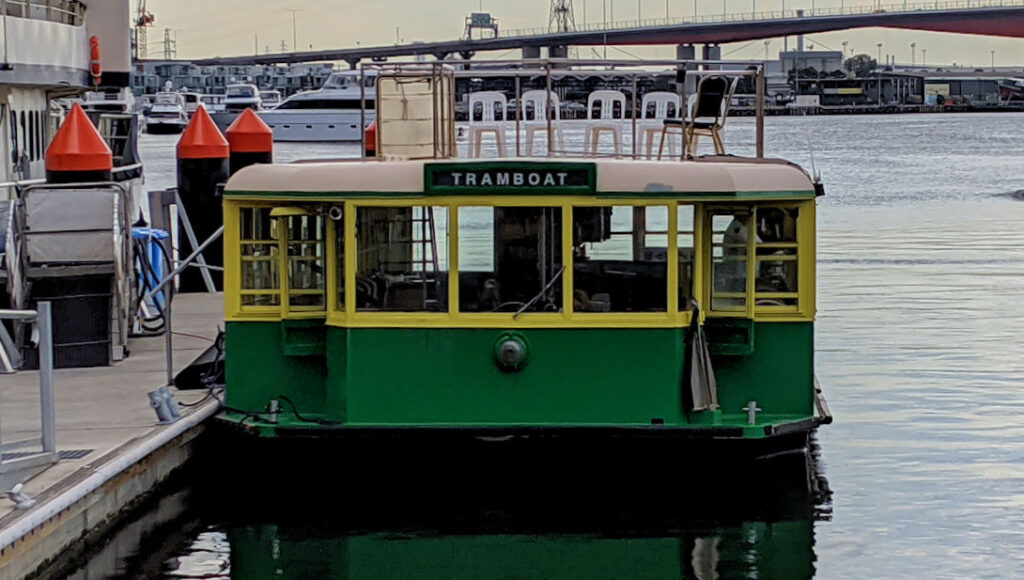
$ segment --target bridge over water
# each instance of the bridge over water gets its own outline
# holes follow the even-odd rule
[[[353,65],[361,60],[423,55],[443,59],[455,53],[468,59],[478,52],[522,49],[525,57],[539,56],[540,47],[555,48],[555,57],[569,46],[634,45],[667,45],[720,44],[859,28],[878,27],[1020,38],[1024,38],[1024,0],[959,0],[946,2],[908,3],[832,9],[797,10],[711,15],[695,18],[660,19],[579,26],[575,31],[554,33],[544,29],[505,30],[496,38],[418,43],[202,59],[191,62],[201,65],[237,65],[291,63],[325,61],[346,61]]]

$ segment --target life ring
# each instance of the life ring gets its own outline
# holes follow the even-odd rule
[[[102,72],[101,60],[100,41],[97,35],[90,37],[90,75],[94,85],[98,86],[101,82]]]

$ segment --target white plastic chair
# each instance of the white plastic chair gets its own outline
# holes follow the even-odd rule
[[[663,133],[664,120],[670,118],[677,119],[681,117],[681,97],[677,94],[665,91],[657,91],[645,94],[643,98],[639,124],[641,131],[641,137],[645,145],[646,157],[651,158],[654,154],[654,137]],[[676,152],[675,140],[670,139],[668,143],[670,155],[675,156]],[[666,134],[663,138],[670,138]]]
[[[533,146],[536,133],[544,132],[549,142],[552,140],[552,133],[557,144],[558,151],[565,152],[564,136],[561,128],[560,109],[560,102],[557,94],[552,92],[549,99],[547,90],[531,90],[522,94],[520,99],[521,117],[522,123],[525,129],[525,148],[524,155],[529,156],[533,154]],[[549,113],[551,117],[551,134],[548,134],[548,121]],[[528,110],[533,112],[531,119],[528,115]],[[551,114],[548,107],[550,101]]]
[[[584,139],[584,153],[597,154],[601,132],[611,132],[616,155],[622,155],[622,129],[626,111],[626,99],[624,94],[619,91],[611,90],[598,90],[593,92],[588,96],[587,113],[587,121]],[[595,105],[600,105],[600,117],[595,117]],[[618,106],[618,115],[615,111],[616,102]]]
[[[504,123],[507,119],[507,99],[503,93],[495,91],[470,92],[469,99],[468,148],[470,157],[481,157],[483,136],[488,133],[493,134],[495,138],[499,156],[503,157],[507,156],[506,141]],[[482,108],[480,121],[475,120],[477,104]],[[500,110],[500,121],[495,112],[496,108]]]

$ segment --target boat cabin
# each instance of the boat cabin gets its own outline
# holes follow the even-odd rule
[[[821,188],[800,167],[782,160],[712,156],[687,160],[527,158],[458,159],[451,158],[363,160],[251,166],[238,172],[224,187],[227,411],[220,418],[254,435],[274,437],[344,434],[367,429],[522,434],[538,429],[599,435],[642,435],[751,441],[792,439],[802,449],[809,431],[826,420],[814,379],[815,253],[815,202]],[[388,111],[389,90],[383,78],[377,93],[378,110]],[[382,125],[392,144],[404,131],[386,118]],[[453,143],[433,143],[419,151],[452,151]],[[402,78],[410,109],[418,93]],[[434,109],[446,120],[451,107]]]

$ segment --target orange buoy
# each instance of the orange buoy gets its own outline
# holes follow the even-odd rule
[[[375,119],[364,131],[365,157],[372,157],[376,156],[377,142],[377,123]]]
[[[177,147],[177,153],[178,159],[227,159],[229,152],[229,144],[203,106],[199,107],[180,138]]]
[[[273,153],[273,132],[267,124],[251,109],[246,108],[225,131],[230,150],[230,171],[232,175],[241,169],[250,165],[261,163],[266,164],[272,163]]]
[[[113,163],[111,150],[79,104],[75,103],[47,149],[45,159],[47,180],[52,183],[98,182],[110,180]]]
[[[97,86],[101,83],[102,73],[100,42],[98,36],[92,36],[90,39],[90,73],[94,85]]]
[[[177,148],[178,190],[183,208],[189,219],[198,244],[209,238],[223,223],[219,186],[228,180],[229,144],[203,106],[199,107],[180,138]],[[203,292],[206,288],[199,268],[186,268],[179,277],[179,292]],[[206,264],[213,266],[223,266],[223,244],[213,243],[203,253]],[[184,260],[192,251],[184,227],[183,221],[179,221],[178,248],[178,260]],[[222,271],[209,270],[217,291],[223,288]]]

